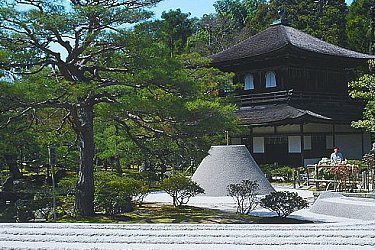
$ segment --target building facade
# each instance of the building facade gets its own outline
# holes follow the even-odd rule
[[[367,62],[372,56],[345,49],[325,42],[293,28],[281,24],[277,24],[237,45],[212,56],[214,65],[224,71],[236,73],[234,81],[243,87],[236,92],[239,108],[238,113],[245,128],[244,133],[231,138],[231,144],[245,144],[259,164],[275,163],[298,166],[316,163],[323,157],[328,157],[334,146],[339,146],[347,159],[360,159],[370,149],[371,139],[369,133],[351,127],[351,122],[361,119],[364,105],[360,102],[350,98],[348,92],[348,82],[355,79],[355,69],[366,69]]]

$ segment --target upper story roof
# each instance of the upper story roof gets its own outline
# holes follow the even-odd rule
[[[232,47],[224,51],[211,56],[214,63],[218,63],[242,59],[249,58],[272,52],[283,48],[287,46],[291,46],[306,51],[326,55],[348,58],[359,59],[375,59],[375,56],[361,53],[350,50],[328,43],[291,27],[279,24],[270,27],[264,31],[259,33]]]

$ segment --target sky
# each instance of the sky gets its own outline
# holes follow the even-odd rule
[[[190,12],[192,15],[192,17],[201,17],[205,14],[212,13],[215,11],[213,5],[216,0],[164,0],[156,6],[157,7],[153,10],[156,16],[158,19],[163,11],[167,11],[171,9],[176,9],[180,8],[182,12]]]
[[[218,0],[164,0],[156,6],[157,7],[153,9],[156,18],[160,18],[161,14],[163,11],[167,11],[171,9],[176,9],[180,8],[182,12],[186,12],[184,13],[190,12],[192,17],[201,17],[205,14],[213,13],[214,9],[213,4]],[[350,3],[354,0],[345,0],[347,4],[352,4]]]

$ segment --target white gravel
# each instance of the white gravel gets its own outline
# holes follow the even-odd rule
[[[25,224],[0,224],[0,249],[216,249],[302,249],[306,250],[313,249],[375,249],[375,221],[367,221],[314,213],[306,209],[293,213],[291,217],[329,223],[299,224],[289,225],[273,224],[232,224],[228,225],[208,224],[132,224],[128,225],[120,224],[83,224],[73,223],[57,224],[49,223],[39,224],[35,223]],[[235,204],[231,197],[215,197],[199,196],[192,198],[190,205],[232,211],[236,210]],[[156,192],[151,194],[146,198],[146,202],[173,202],[167,193]],[[302,196],[310,201],[314,200],[312,192],[307,190],[295,190]],[[273,212],[263,209],[257,209],[252,214],[264,216],[273,216]],[[275,186],[275,190],[290,190],[289,186]]]
[[[366,198],[348,197],[341,195],[343,194],[328,192],[324,192],[326,193],[321,194],[309,211],[314,213],[339,217],[343,218],[363,220],[368,221],[375,220],[375,199]]]
[[[218,225],[207,224],[191,225],[176,224],[156,225],[147,224],[137,225],[91,224],[0,224],[0,248],[5,249],[141,249],[247,249],[251,247],[257,249],[275,249],[299,249],[303,248],[312,249],[373,249],[375,245],[375,223],[342,224],[286,225]]]

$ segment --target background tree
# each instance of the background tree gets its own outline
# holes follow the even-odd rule
[[[193,51],[197,51],[204,55],[211,55],[224,50],[232,46],[269,27],[272,23],[280,18],[280,12],[284,11],[290,26],[305,32],[328,42],[345,47],[347,46],[346,25],[346,17],[348,8],[344,0],[327,1],[323,0],[316,1],[312,0],[307,1],[291,0],[273,0],[269,1],[257,0],[219,0],[214,3],[216,13],[208,15],[204,15],[197,23],[196,31],[190,39],[191,47]]]
[[[375,76],[374,72],[375,68],[375,59],[369,62],[371,73],[365,74],[355,81],[349,83],[350,92],[351,98],[357,98],[363,100],[366,104],[363,116],[363,119],[355,122],[353,122],[353,126],[358,128],[362,128],[370,132],[375,131]]]
[[[134,34],[121,28],[127,23],[136,23],[148,18],[152,14],[143,9],[160,1],[157,0],[113,1],[88,1],[44,2],[30,0],[2,2],[0,12],[0,48],[3,52],[0,68],[14,78],[1,86],[24,94],[22,98],[16,98],[12,107],[3,113],[6,127],[10,122],[30,117],[35,117],[50,113],[57,114],[55,120],[59,122],[55,131],[70,125],[76,134],[80,152],[80,161],[75,205],[78,215],[93,215],[94,186],[93,171],[95,152],[95,134],[94,123],[99,122],[107,123],[117,121],[128,142],[145,152],[151,157],[159,151],[150,149],[169,149],[169,144],[174,146],[167,152],[162,151],[160,157],[173,163],[182,160],[187,153],[196,152],[201,153],[207,136],[216,134],[232,126],[234,106],[225,104],[225,100],[217,98],[217,89],[227,83],[230,76],[208,67],[208,61],[195,55],[182,58],[171,58],[162,44],[153,42],[146,33]],[[30,123],[35,125],[35,119],[28,119]],[[26,8],[19,8],[17,4],[22,3]],[[58,124],[52,123],[51,128]],[[60,49],[54,50],[57,45]]]
[[[170,10],[167,12],[164,11],[161,16],[162,20],[160,21],[161,25],[161,30],[165,37],[167,37],[168,44],[170,51],[171,56],[173,56],[175,51],[180,54],[183,52],[187,44],[188,37],[192,35],[194,30],[193,21],[192,19],[189,19],[190,13],[182,13],[180,9],[175,10]]]
[[[345,17],[347,12],[347,6],[344,0],[337,0],[331,1],[321,0],[317,1],[311,0],[306,1],[292,0],[271,0],[269,6],[268,19],[271,20],[271,19],[275,20],[279,18],[278,12],[282,10],[286,12],[286,16],[290,26],[328,42],[342,46],[346,45],[345,29],[346,25]]]
[[[241,0],[221,0],[214,3],[215,10],[218,16],[224,17],[231,22],[233,26],[240,29],[244,27],[246,23],[246,20],[248,15],[247,10]]]
[[[371,20],[372,16],[371,15],[375,8],[375,4],[368,0],[356,0],[350,5],[348,14],[346,18],[347,22],[347,27],[346,32],[348,39],[348,43],[349,47],[355,50],[365,53],[369,53],[372,51],[370,47],[371,47],[374,38],[374,34],[375,30],[373,26],[375,23]]]
[[[204,15],[197,23],[197,31],[191,39],[193,50],[197,51],[204,55],[210,55],[224,50],[258,32],[260,27],[258,21],[262,18],[256,19],[257,15],[264,10],[264,6],[266,6],[266,1],[260,0],[221,0],[214,3],[214,5],[216,12],[215,14]]]

